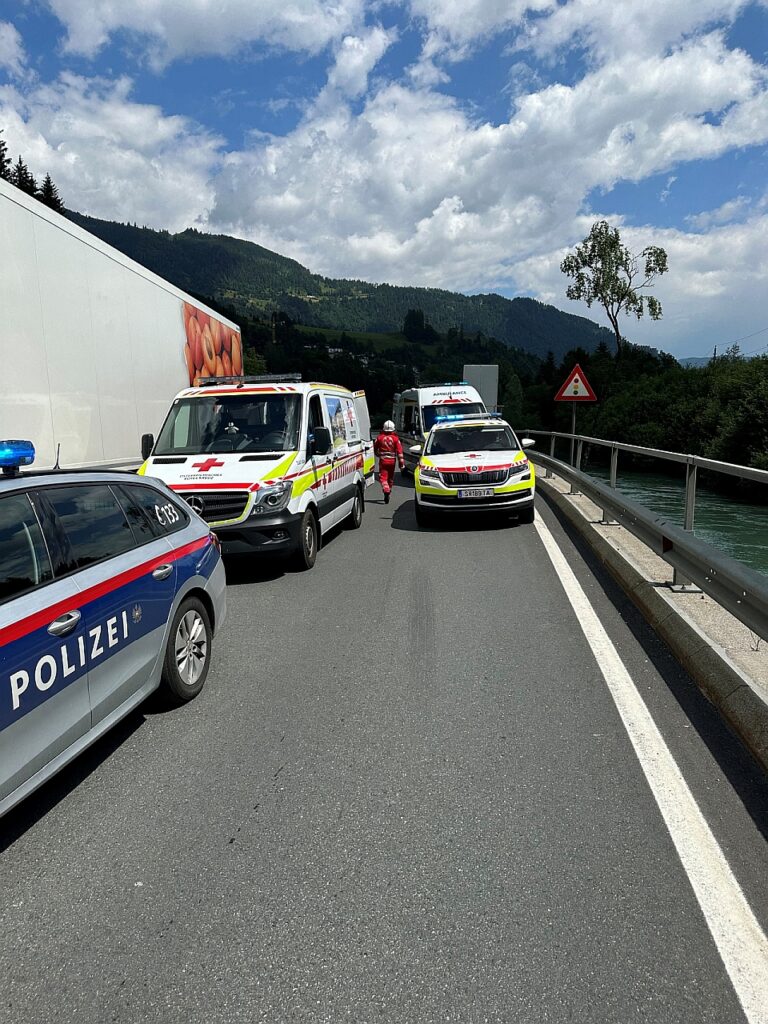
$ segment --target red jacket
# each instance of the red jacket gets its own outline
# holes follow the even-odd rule
[[[402,468],[404,461],[404,457],[401,442],[395,433],[387,433],[383,432],[378,435],[374,442],[374,453],[381,459],[394,462],[396,459]]]

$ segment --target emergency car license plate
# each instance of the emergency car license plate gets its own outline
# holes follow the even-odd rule
[[[458,490],[458,498],[461,499],[484,498],[494,496],[494,488],[473,488],[471,489],[462,489]]]

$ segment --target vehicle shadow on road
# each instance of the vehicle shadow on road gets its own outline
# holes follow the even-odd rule
[[[442,518],[421,527],[415,519],[415,499],[409,499],[397,506],[394,511],[391,525],[393,529],[408,532],[447,534],[460,534],[472,532],[498,532],[516,528],[521,525],[517,518],[507,514],[483,512],[476,513],[460,512],[443,514]]]
[[[129,714],[52,778],[5,815],[0,823],[0,853],[2,853],[76,789],[145,723],[147,715],[152,710],[145,701],[141,706]]]
[[[228,587],[248,586],[257,583],[275,582],[285,576],[300,574],[306,571],[295,567],[291,562],[289,557],[281,554],[229,554],[224,556],[227,583]],[[345,530],[344,524],[340,523],[323,535],[317,559],[322,559],[324,550],[334,542]]]

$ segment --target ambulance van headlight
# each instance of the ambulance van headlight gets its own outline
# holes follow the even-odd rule
[[[283,510],[287,506],[292,494],[292,481],[280,481],[275,483],[262,485],[257,493],[257,499],[252,514],[257,515],[262,515]]]
[[[0,469],[5,476],[17,476],[20,467],[31,465],[35,458],[35,450],[33,444],[27,440],[8,440],[0,442]]]

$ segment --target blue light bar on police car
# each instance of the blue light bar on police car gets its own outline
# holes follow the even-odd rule
[[[17,469],[22,466],[27,466],[33,464],[35,457],[35,450],[33,444],[27,440],[6,440],[0,442],[0,469]]]

